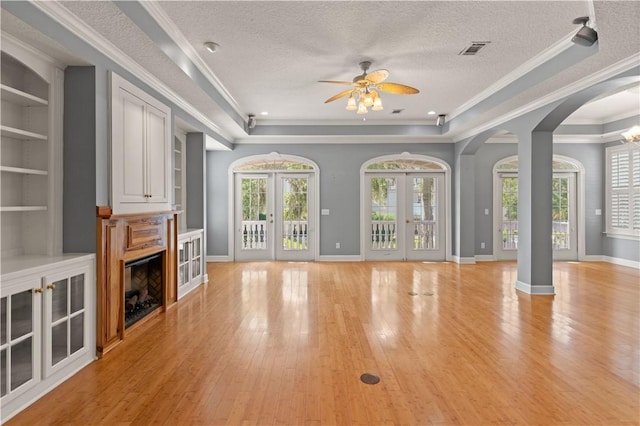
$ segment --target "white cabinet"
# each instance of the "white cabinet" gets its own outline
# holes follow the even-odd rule
[[[64,255],[55,257],[22,259],[4,263],[0,289],[0,341],[1,397],[0,402],[2,406],[1,421],[5,421],[95,359],[95,302],[94,255]]]
[[[61,251],[61,221],[62,208],[61,199],[53,194],[61,194],[61,172],[62,166],[61,139],[63,72],[44,57],[15,40],[3,35],[2,40],[0,97],[2,113],[0,127],[1,139],[0,154],[1,189],[0,211],[2,258],[26,255],[50,255]]]
[[[114,214],[138,213],[170,210],[171,192],[170,154],[171,146],[170,121],[171,113],[168,107],[113,72],[111,78],[111,184],[112,207]]]
[[[203,255],[203,229],[189,230],[187,232],[179,234],[178,239],[178,248],[177,252],[178,260],[178,300],[199,285],[206,281],[206,275],[204,269],[205,265]]]

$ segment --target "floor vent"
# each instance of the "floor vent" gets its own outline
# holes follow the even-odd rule
[[[459,54],[460,55],[476,55],[480,49],[487,45],[491,41],[479,41],[477,42],[472,42],[471,46],[468,47],[462,50]]]

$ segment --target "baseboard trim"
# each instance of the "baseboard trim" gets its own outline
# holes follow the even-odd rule
[[[640,262],[631,260],[611,257],[607,256],[603,256],[604,260],[604,261],[618,265],[638,269],[640,269]]]
[[[533,286],[529,284],[520,281],[516,281],[516,285],[515,286],[516,290],[532,295],[555,295],[555,290],[553,285],[537,285]]]
[[[481,262],[496,261],[496,259],[494,255],[476,255],[475,258],[476,262]]]
[[[579,261],[592,262],[604,262],[606,261],[605,256],[599,255],[586,255],[579,259]]]
[[[206,256],[206,261],[209,262],[232,262],[233,260],[230,256],[226,255],[219,255],[215,256],[211,255],[210,256]]]
[[[315,260],[319,261],[336,262],[358,262],[363,260],[360,255],[321,255]]]
[[[461,257],[453,255],[452,258],[453,262],[460,264],[475,264],[476,262],[476,257]]]

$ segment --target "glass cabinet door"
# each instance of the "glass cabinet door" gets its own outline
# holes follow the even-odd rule
[[[39,348],[40,328],[39,315],[41,299],[41,285],[39,280],[33,280],[12,291],[3,290],[0,300],[0,388],[0,395],[4,403],[27,390],[40,381],[40,365]]]
[[[190,247],[190,242],[188,238],[187,239],[178,241],[178,285],[179,287],[189,283],[190,279],[190,260],[191,256]]]
[[[192,259],[191,268],[192,266],[191,274],[191,278],[194,278],[200,276],[202,272],[202,241],[201,237],[193,237],[191,241],[192,253]]]
[[[45,298],[44,322],[45,330],[45,374],[48,375],[67,364],[66,362],[87,347],[87,327],[86,320],[88,315],[86,295],[87,273],[78,271],[73,273],[60,276],[47,277],[44,290]]]

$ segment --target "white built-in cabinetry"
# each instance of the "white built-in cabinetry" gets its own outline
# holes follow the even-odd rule
[[[1,267],[0,282],[0,422],[5,421],[95,359],[95,254],[62,254],[62,128],[64,72],[50,57],[3,33],[2,38],[0,95],[1,99],[1,114],[0,169],[1,173],[0,222]]]
[[[178,248],[177,252],[178,260],[178,300],[199,285],[206,281],[206,275],[204,269],[205,264],[203,256],[204,245],[204,234],[202,229],[193,229],[179,234],[178,239]]]
[[[56,195],[61,193],[61,175],[62,171],[61,142],[62,137],[61,124],[63,85],[63,72],[36,52],[21,45],[16,41],[2,37],[1,75],[1,141],[0,150],[1,196],[0,204],[2,244],[2,258],[29,255],[51,255],[61,250],[61,198]]]
[[[113,72],[111,78],[111,171],[112,178],[111,193],[113,214],[154,212],[171,210],[171,184],[172,176],[170,172],[171,158],[171,113],[170,108]]]
[[[94,269],[95,255],[65,255],[31,259],[23,258],[3,262],[2,284],[0,290],[0,357],[1,377],[0,386],[1,422],[5,421],[95,359],[95,290]]]

